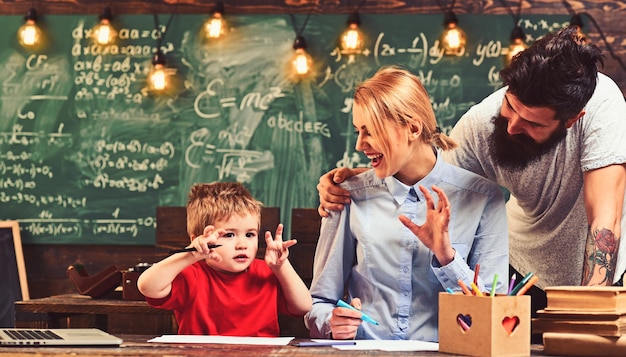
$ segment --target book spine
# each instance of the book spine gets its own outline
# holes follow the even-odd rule
[[[587,356],[594,357],[598,356],[615,357],[619,356],[621,357],[626,356],[626,336],[616,337],[609,337],[590,334],[570,333],[560,333],[548,332],[543,334],[544,346],[544,354],[555,356]]]

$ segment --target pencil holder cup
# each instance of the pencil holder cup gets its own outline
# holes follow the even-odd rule
[[[461,294],[439,293],[439,351],[448,353],[472,356],[530,356],[531,321],[530,316],[530,296],[523,295],[519,296],[470,296]]]

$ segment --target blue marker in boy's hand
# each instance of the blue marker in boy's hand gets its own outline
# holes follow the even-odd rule
[[[342,307],[357,311],[361,313],[361,315],[360,319],[367,322],[371,323],[375,325],[379,325],[379,323],[364,313],[352,306],[348,304],[344,301],[340,299],[341,300],[338,300],[336,304],[338,307]]]

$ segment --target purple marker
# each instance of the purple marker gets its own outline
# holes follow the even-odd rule
[[[513,274],[511,277],[509,286],[508,290],[507,295],[511,295],[510,294],[512,291],[513,290],[516,278],[516,274]]]

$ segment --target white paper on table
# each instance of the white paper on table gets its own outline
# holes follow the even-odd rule
[[[208,344],[212,343],[219,344],[230,344],[253,345],[278,345],[283,346],[288,344],[294,337],[278,337],[274,338],[270,337],[249,337],[227,336],[188,335],[163,335],[149,340],[146,342],[167,343],[204,343]]]
[[[333,348],[344,350],[372,350],[395,351],[438,351],[439,347],[438,343],[432,342],[427,342],[415,340],[356,340],[356,345],[342,345],[333,346]]]

